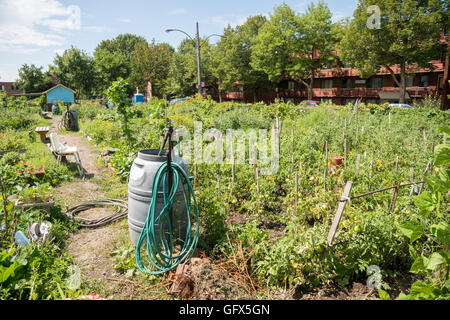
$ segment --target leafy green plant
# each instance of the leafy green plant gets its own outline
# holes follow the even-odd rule
[[[128,109],[131,104],[130,99],[128,95],[128,84],[121,78],[117,79],[119,80],[113,82],[111,85],[104,93],[108,96],[109,102],[115,104],[117,107],[117,112],[119,116],[120,121],[120,125],[122,132],[123,138],[128,142],[132,141],[132,137],[128,127]]]
[[[413,284],[408,295],[401,294],[399,299],[416,299],[437,300],[450,298],[450,281],[449,277],[450,263],[450,257],[448,253],[448,249],[450,244],[450,226],[448,223],[449,215],[446,198],[450,189],[450,149],[447,144],[443,144],[436,147],[434,163],[437,167],[437,174],[427,179],[427,184],[430,190],[422,193],[414,198],[414,202],[420,210],[422,218],[422,223],[410,221],[399,226],[400,230],[410,241],[410,249],[411,255],[414,260],[410,270],[413,273],[425,275],[426,281],[418,281]],[[412,245],[421,238],[425,238],[433,244],[428,252],[417,252]],[[450,133],[449,127],[442,129],[446,134]]]

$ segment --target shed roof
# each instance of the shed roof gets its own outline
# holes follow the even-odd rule
[[[46,94],[47,93],[53,90],[58,87],[62,87],[67,89],[73,92],[74,94],[75,92],[75,91],[61,84],[59,84],[43,92],[44,93]]]

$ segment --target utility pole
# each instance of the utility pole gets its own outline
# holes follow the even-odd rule
[[[198,81],[198,93],[201,97],[202,93],[201,76],[201,70],[200,51],[200,42],[199,29],[199,25],[197,21],[196,26],[196,38],[197,56],[197,63]]]
[[[217,36],[223,38],[227,38],[223,36],[216,34],[212,34],[204,39],[202,44],[200,43],[199,26],[198,21],[196,24],[196,33],[195,40],[187,33],[185,31],[178,29],[167,29],[164,31],[168,33],[171,32],[176,31],[180,32],[184,34],[195,43],[196,48],[197,52],[197,64],[198,84],[197,82],[198,93],[201,97],[202,93],[202,89],[201,72],[201,60],[200,53],[201,47],[209,38],[213,36]]]

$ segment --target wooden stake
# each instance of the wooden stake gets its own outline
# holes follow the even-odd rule
[[[195,190],[195,186],[197,179],[198,171],[197,164],[194,164],[194,181],[193,186]]]
[[[254,160],[255,158],[254,168],[255,180],[257,188],[257,192],[259,196],[260,191],[259,180],[259,176],[257,163],[256,154],[255,155]]]
[[[400,186],[400,181],[395,188],[393,192],[393,197],[392,195],[391,201],[389,207],[389,211],[391,212],[393,211],[395,207],[395,203],[397,199]]]
[[[349,198],[349,195],[351,191],[354,182],[348,181],[344,187],[344,191],[340,199],[339,205],[332,224],[327,238],[328,244],[328,246],[331,246],[342,216],[347,203]]]
[[[391,127],[391,112],[389,112],[389,130]]]
[[[295,149],[294,138],[294,127],[292,127],[291,130],[291,141],[292,145],[291,152],[291,178],[292,180],[294,169],[294,163],[295,157],[294,153]]]
[[[361,156],[359,153],[357,156],[356,167],[355,177],[356,179],[359,175],[360,166]]]
[[[297,208],[298,200],[298,177],[299,175],[297,171],[295,174],[295,208]]]
[[[398,171],[399,158],[398,154],[396,157],[395,166],[395,170]]]
[[[234,145],[234,141],[232,141],[231,145],[232,161],[232,180],[233,186],[235,183],[235,177],[236,169],[235,158]]]
[[[423,179],[425,182],[425,179],[429,170],[430,170],[432,164],[431,160],[430,162],[428,162],[425,170],[423,175]],[[423,190],[424,187],[424,183],[422,183],[419,190],[419,194],[421,194]]]
[[[217,187],[218,197],[220,200],[221,195],[220,186],[220,164],[217,164]]]
[[[344,141],[344,167],[347,167],[348,155],[348,142],[346,138]]]
[[[329,142],[325,141],[325,155],[326,161],[324,171],[324,180],[326,180],[328,172],[328,143]]]

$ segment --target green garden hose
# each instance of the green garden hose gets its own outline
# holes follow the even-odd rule
[[[167,195],[166,188],[166,182],[168,178],[168,167],[167,162],[163,162],[158,169],[154,177],[152,187],[152,198],[147,217],[139,238],[136,249],[136,263],[140,271],[144,273],[159,274],[166,272],[174,268],[181,263],[185,263],[189,261],[197,248],[199,224],[198,223],[198,209],[192,185],[191,186],[190,179],[180,165],[173,162],[171,164],[173,175],[173,183],[169,195]],[[181,181],[186,207],[188,217],[187,230],[183,245],[179,253],[174,253],[174,244],[170,216],[170,211],[174,201],[175,195]],[[141,258],[141,247],[145,241],[146,245],[147,255],[151,263],[157,270],[153,272],[146,268]],[[161,183],[163,183],[163,188],[164,206],[160,213],[156,212],[156,206],[158,197],[158,193]],[[195,211],[195,217],[196,225],[194,235],[191,231],[192,206]],[[157,239],[156,232],[157,227],[159,230],[159,239]],[[168,233],[164,232],[165,226],[168,230]],[[194,200],[193,207],[191,201],[191,197]]]

